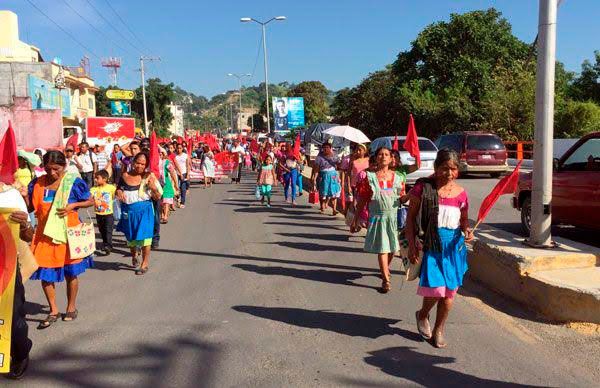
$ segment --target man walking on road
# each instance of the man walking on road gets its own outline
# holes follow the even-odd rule
[[[97,170],[97,159],[95,154],[91,151],[87,142],[83,142],[79,144],[80,151],[76,158],[78,163],[79,170],[81,177],[87,184],[90,189],[93,185],[94,174]]]
[[[233,145],[230,152],[239,154],[238,155],[238,163],[237,172],[236,177],[232,179],[238,184],[240,184],[242,167],[244,159],[244,156],[246,152],[245,148],[241,145],[239,139],[238,140],[237,138],[233,140]]]

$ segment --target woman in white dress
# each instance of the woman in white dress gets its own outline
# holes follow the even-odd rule
[[[212,187],[212,184],[215,177],[215,169],[214,154],[206,144],[204,147],[204,151],[201,165],[204,177],[204,188]]]

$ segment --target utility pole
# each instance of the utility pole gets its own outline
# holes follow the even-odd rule
[[[556,42],[557,0],[539,0],[538,49],[536,80],[535,111],[535,124],[533,166],[532,198],[531,205],[531,224],[529,244],[538,247],[549,247],[553,245],[551,238],[551,209],[553,166],[553,131],[555,68]]]
[[[140,67],[142,87],[143,102],[144,122],[144,132],[147,137],[149,133],[148,130],[147,105],[146,103],[145,80],[144,65],[144,61],[160,61],[160,57],[152,57],[140,56]]]

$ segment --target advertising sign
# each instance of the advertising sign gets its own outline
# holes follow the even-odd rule
[[[130,104],[128,101],[116,101],[112,100],[114,101],[110,101],[111,111],[111,115],[116,116],[129,116],[131,115],[131,111]]]
[[[29,74],[28,77],[28,94],[31,100],[32,109],[62,109],[62,117],[71,117],[71,110],[70,95],[67,89],[61,89],[59,95],[59,89],[55,88],[53,83]]]
[[[106,97],[110,99],[117,100],[131,100],[135,98],[135,92],[131,90],[121,90],[115,89],[113,90],[107,90],[106,93]]]
[[[273,97],[272,102],[273,106],[274,128],[275,132],[286,133],[293,128],[304,126],[305,123],[304,118],[304,101],[303,97]]]
[[[135,135],[135,119],[131,118],[107,117],[88,117],[86,120],[87,142],[91,144],[105,145],[116,142],[123,143],[131,140]]]

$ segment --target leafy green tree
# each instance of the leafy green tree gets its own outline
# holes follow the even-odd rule
[[[575,99],[581,101],[586,101],[588,100],[593,101],[597,104],[600,104],[600,51],[595,51],[595,62],[593,65],[589,60],[585,60],[582,65],[582,70],[579,76],[573,80],[569,94]]]
[[[328,99],[329,92],[325,86],[319,81],[303,81],[288,91],[289,96],[300,97],[304,97],[305,120],[305,124],[308,126],[316,123],[328,121],[329,110]]]
[[[268,128],[267,127],[266,121],[263,115],[257,113],[248,118],[247,123],[248,126],[250,127],[254,126],[254,131],[257,132],[264,131]]]
[[[174,87],[173,83],[163,84],[159,78],[152,78],[147,80],[146,89],[146,99],[147,103],[148,119],[151,123],[150,128],[154,130],[159,137],[166,137],[170,135],[168,129],[174,117],[167,106],[174,100]],[[136,91],[136,97],[132,102],[132,109],[139,117],[143,117],[142,87],[139,87]]]
[[[106,91],[111,89],[100,86],[98,91],[96,92],[95,97],[96,112],[96,116],[103,117],[111,117],[110,100],[106,96]]]
[[[600,131],[600,106],[590,101],[586,102],[576,101],[567,101],[562,109],[556,112],[555,117],[555,137],[560,138],[578,138],[592,132]]]

